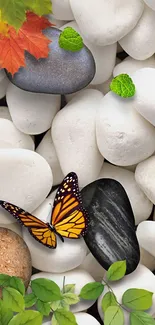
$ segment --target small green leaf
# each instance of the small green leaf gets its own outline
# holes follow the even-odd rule
[[[13,315],[13,311],[12,311],[6,307],[6,306],[2,300],[0,300],[0,325],[8,325],[9,321],[12,319]]]
[[[4,274],[0,274],[0,286],[5,287],[3,286],[7,286],[11,277],[11,276]]]
[[[70,309],[69,303],[68,305],[63,299],[60,303],[60,307],[57,309],[63,309],[69,311]]]
[[[111,81],[110,87],[111,91],[122,97],[126,98],[131,97],[135,95],[135,86],[132,80],[128,74],[121,74],[117,76]]]
[[[79,296],[81,297],[79,298],[82,298],[86,300],[94,300],[98,299],[98,298],[102,293],[104,289],[104,285],[102,283],[98,282],[92,282],[87,284],[82,288]]]
[[[8,308],[15,312],[20,312],[24,309],[25,305],[23,296],[15,289],[14,288],[6,287],[7,288],[3,288],[2,294],[3,296],[3,300],[5,304],[6,304]]]
[[[152,305],[152,299],[153,293],[143,289],[128,289],[128,290],[124,292],[122,299],[123,304],[130,309],[135,310],[145,310],[149,309]]]
[[[106,311],[104,317],[104,325],[123,325],[124,323],[124,315],[122,309],[118,306],[110,306]]]
[[[130,315],[130,325],[155,325],[155,321],[152,317],[152,316],[147,313],[143,312],[138,311],[134,312],[131,312]]]
[[[59,324],[54,315],[53,315],[51,323],[53,325],[59,325]]]
[[[58,308],[62,308],[60,299],[59,301],[56,301],[52,302],[50,306],[51,306],[52,311],[54,311],[58,309]]]
[[[52,13],[52,4],[51,0],[25,0],[25,2],[29,10],[34,12],[35,13],[39,16],[47,15],[48,14]]]
[[[107,272],[106,276],[109,281],[115,281],[119,280],[124,277],[124,276],[126,272],[126,262],[125,260],[123,261],[118,261],[112,264],[109,268]]]
[[[26,7],[24,1],[18,0],[0,0],[0,8],[2,16],[2,20],[7,21],[8,24],[13,26],[18,30],[26,19]]]
[[[106,293],[103,298],[101,304],[103,312],[105,312],[108,307],[112,306],[116,306],[118,305],[116,297],[113,293],[109,291],[109,292]]]
[[[64,286],[64,293],[74,293],[75,291],[75,284],[68,284]]]
[[[23,295],[25,294],[25,287],[23,282],[20,278],[14,276],[10,277],[10,278],[8,282],[8,286],[13,288],[17,290],[18,291]]]
[[[24,311],[18,314],[12,318],[8,325],[42,325],[42,321],[43,317],[38,311],[30,310],[26,311]]]
[[[36,305],[37,309],[42,315],[49,316],[50,312],[51,312],[51,308],[49,303],[45,302],[42,301],[38,299]]]
[[[42,301],[46,302],[50,302],[54,301],[61,300],[61,294],[60,289],[56,283],[48,279],[42,278],[38,278],[36,279],[31,281],[31,287],[32,291],[36,296],[36,297]]]
[[[70,293],[64,293],[63,296],[63,301],[67,303],[69,305],[77,304],[80,300],[78,296],[76,294]]]
[[[77,325],[75,317],[73,313],[69,311],[67,311],[63,309],[59,309],[54,312],[54,316],[59,325]]]
[[[25,307],[28,308],[33,306],[37,301],[37,297],[32,293],[29,294],[24,297],[25,303]]]
[[[75,52],[79,51],[83,48],[84,44],[83,45],[83,40],[79,33],[78,33],[71,27],[66,27],[61,33],[59,37],[59,46],[65,50]]]

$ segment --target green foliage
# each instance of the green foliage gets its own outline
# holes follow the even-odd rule
[[[151,317],[152,316],[146,313],[147,312],[136,311],[135,312],[131,312],[130,315],[130,325],[155,325],[155,320]]]
[[[122,97],[126,98],[131,97],[135,95],[135,86],[132,80],[128,74],[121,74],[117,76],[111,81],[110,87],[111,91]]]
[[[89,283],[84,286],[81,290],[80,294],[80,298],[87,300],[96,300],[102,293],[104,289],[104,285],[102,283],[98,282],[91,282],[93,283]]]
[[[39,16],[47,15],[48,14],[52,13],[52,4],[51,0],[25,0],[25,3],[28,9],[33,12],[37,14]]]
[[[15,312],[22,312],[20,311],[24,310],[25,304],[24,299],[20,292],[19,293],[16,289],[9,287],[5,287],[2,292],[3,298],[3,300],[6,306],[10,309]]]
[[[8,325],[9,321],[12,319],[13,315],[13,311],[8,308],[5,303],[1,300],[0,301],[0,325]]]
[[[70,311],[67,311],[63,309],[59,309],[55,311],[54,314],[55,319],[59,325],[77,325],[75,317]]]
[[[24,311],[14,316],[11,320],[8,325],[42,325],[42,321],[43,317],[42,316],[38,311],[28,310],[29,311]]]
[[[108,307],[112,306],[116,306],[118,305],[116,297],[113,293],[109,291],[109,292],[106,293],[102,299],[102,303],[101,304],[103,312],[105,312],[106,311]]]
[[[67,303],[69,305],[77,304],[80,300],[78,296],[76,294],[68,292],[69,293],[64,293],[63,296],[63,301]]]
[[[38,299],[36,303],[37,310],[43,315],[48,316],[49,316],[49,315],[51,311],[50,303],[48,302],[44,302]]]
[[[25,301],[25,307],[28,308],[34,306],[37,301],[37,297],[32,293],[25,295],[24,299]]]
[[[152,299],[153,293],[143,289],[128,289],[123,295],[122,300],[123,304],[127,307],[132,310],[145,310],[149,309],[152,305]]]
[[[122,309],[118,306],[112,306],[108,307],[105,313],[104,318],[104,325],[123,325],[124,323],[124,315]]]
[[[84,44],[83,45],[83,40],[79,33],[78,33],[71,27],[66,27],[61,33],[59,37],[59,46],[65,50],[75,52],[79,51],[83,48]]]
[[[113,263],[109,268],[107,272],[106,276],[109,281],[117,281],[124,277],[124,276],[126,272],[126,261],[118,261],[114,263]]]
[[[41,278],[37,278],[37,279],[31,281],[31,287],[32,291],[36,297],[44,302],[49,302],[56,301],[61,299],[61,293],[60,289],[56,283],[48,279]]]
[[[74,293],[75,291],[75,284],[68,284],[64,286],[64,293]]]

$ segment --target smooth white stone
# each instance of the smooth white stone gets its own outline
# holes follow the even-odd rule
[[[98,147],[102,155],[110,162],[116,165],[125,166],[136,164],[141,161],[147,158],[153,154],[155,150],[155,130],[153,126],[149,123],[135,111],[134,102],[134,98],[122,98],[118,96],[110,91],[110,92],[106,94],[100,102],[98,113],[96,117],[96,130]]]
[[[85,36],[81,33],[80,28],[75,21],[73,21],[68,23],[62,27],[61,26],[62,31],[64,28],[69,26],[75,29],[82,37],[85,45],[88,47],[92,54],[94,58],[96,66],[96,71],[95,76],[91,82],[92,85],[95,85],[100,84],[108,80],[112,73],[113,69],[115,65],[116,57],[117,43],[107,46],[98,46],[89,41]]]
[[[52,0],[52,11],[55,18],[59,20],[73,20],[74,18],[73,14],[71,9],[70,2],[69,0]]]
[[[52,136],[53,140],[60,164],[62,170],[64,175],[72,171],[76,172],[79,178],[80,187],[82,187],[96,179],[101,168],[103,163],[103,158],[99,152],[97,146],[96,142],[95,127],[95,123],[96,115],[98,115],[98,109],[101,101],[103,97],[102,93],[96,90],[92,90],[84,90],[75,96],[63,109],[64,110],[59,111],[54,119],[52,126]]]
[[[155,77],[155,68],[144,68],[139,70],[132,75],[132,79],[135,85],[136,89],[136,93],[134,97],[134,105],[136,110],[147,120],[152,124],[155,126],[155,93],[154,89]]]
[[[9,81],[9,80],[6,75],[3,69],[1,70],[0,71],[0,99],[3,98],[6,94],[7,88],[10,82]]]
[[[7,201],[12,203],[30,212],[37,208],[45,199],[52,187],[53,178],[52,173],[50,167],[43,157],[32,151],[24,149],[0,149],[0,178],[1,182],[0,191],[0,196],[1,200]]]
[[[85,270],[85,271],[89,272],[94,279],[99,282],[102,281],[102,280],[104,276],[106,271],[105,270],[97,261],[91,253],[89,253],[86,257],[83,263],[81,264],[80,268]]]
[[[36,150],[36,152],[39,154],[47,161],[51,168],[53,176],[53,185],[57,185],[61,183],[64,177],[60,165],[57,155],[51,135],[51,130],[49,130],[45,135]]]
[[[155,249],[154,251],[155,243],[155,235],[154,237],[155,229],[155,222],[153,221],[147,220],[149,221],[144,221],[138,225],[136,235],[137,233],[137,238],[140,246],[148,252],[153,256],[155,257]]]
[[[73,269],[79,266],[84,260],[86,256],[87,252],[87,247],[82,236],[80,239],[74,240],[65,238],[63,244],[57,235],[57,249],[51,249],[37,242],[29,233],[27,229],[23,229],[23,237],[28,246],[31,253],[32,263],[33,267],[42,271],[49,272],[60,273],[68,271]],[[48,198],[38,209],[33,212],[33,216],[34,215],[40,219],[45,222],[50,222],[51,217],[51,213],[53,202],[53,198]]]
[[[115,66],[113,72],[113,76],[115,77],[120,74],[124,73],[130,75],[131,75],[137,71],[138,70],[144,68],[155,68],[155,55],[154,55],[149,58],[145,60],[136,60],[129,56],[124,60],[120,63]],[[137,92],[137,89],[136,90]]]
[[[34,150],[34,142],[32,138],[28,135],[23,133],[17,129],[14,125],[12,121],[6,119],[0,118],[0,148],[21,148],[25,149]]]
[[[7,106],[0,106],[0,118],[5,119],[12,121],[12,120],[9,110]]]
[[[154,32],[155,28],[155,12],[151,9],[148,7],[146,5],[143,13],[135,28],[134,27],[130,33],[129,33],[119,41],[119,42],[122,47],[129,55],[135,59],[140,60],[144,60],[152,56],[155,52]]]
[[[141,247],[140,248],[140,264],[144,265],[145,266],[152,271],[154,271],[155,269],[155,257],[148,252],[148,251]]]
[[[123,168],[133,172],[135,172],[135,171],[137,164],[133,164],[135,165],[125,166]]]
[[[51,26],[55,28],[60,28],[62,26],[66,23],[65,20],[59,20],[55,18],[53,14],[48,14],[50,15],[46,15],[46,16],[51,23],[56,25],[55,26]]]
[[[10,83],[8,87],[6,96],[7,102],[9,109],[13,122],[18,129],[24,133],[29,134],[39,134],[44,132],[50,128],[52,123],[53,119],[60,107],[61,95],[42,94],[25,91],[17,87]]]
[[[153,0],[144,0],[145,3],[153,10],[155,10],[155,1]]]
[[[83,286],[85,286],[87,283],[94,282],[94,280],[92,276],[87,272],[83,270],[76,269],[76,270],[71,271],[63,273],[57,274],[52,273],[40,272],[36,274],[32,275],[31,280],[33,280],[39,278],[46,278],[51,280],[55,282],[60,287],[61,291],[63,287],[63,280],[65,276],[65,284],[75,284],[75,292],[78,296]],[[71,311],[75,313],[78,312],[86,310],[94,304],[94,300],[81,300],[78,304],[74,305],[71,306]],[[30,292],[30,289],[28,289],[28,292]],[[48,261],[47,259],[46,264]]]
[[[135,173],[135,177],[136,181],[142,190],[146,195],[149,199],[149,200],[155,204],[155,181],[153,175],[154,175],[155,165],[155,156],[153,156],[147,159],[148,160],[143,161],[137,165]]]
[[[155,277],[153,273],[148,269],[144,266],[139,264],[136,270],[130,274],[124,277],[121,281],[110,283],[110,285],[116,296],[119,303],[122,303],[122,296],[125,291],[131,288],[135,288],[149,290],[147,291],[155,292]],[[103,297],[106,294],[107,290],[106,286],[103,293],[98,300],[98,310],[101,318],[103,319],[103,313],[101,307],[101,301]],[[153,296],[153,303],[152,307],[146,312],[152,315],[153,315],[155,311],[155,293]],[[124,311],[125,321],[124,325],[129,325],[129,317],[130,313]]]
[[[104,163],[101,171],[98,178],[109,178],[117,180],[124,188],[127,194],[131,204],[133,211],[135,219],[135,223],[136,225],[145,220],[148,219],[152,211],[153,205],[141,190],[137,184],[135,180],[135,176],[133,172],[126,170],[123,168],[114,166],[110,164],[106,163]]]
[[[119,43],[118,41],[117,46],[117,53],[119,53],[123,52],[123,49]]]
[[[81,31],[89,41],[97,45],[102,46],[113,44],[119,40],[131,31],[136,25],[138,21],[142,14],[144,7],[144,2],[140,0],[114,0],[110,1],[104,0],[99,0],[94,4],[94,0],[77,0],[70,0],[71,7],[76,21]]]
[[[78,313],[75,313],[76,321],[78,325],[87,325],[85,324],[94,325],[100,325],[100,324],[94,317],[89,314],[82,312]]]

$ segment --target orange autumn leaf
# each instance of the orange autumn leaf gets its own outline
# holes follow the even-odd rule
[[[20,67],[24,67],[26,63],[25,60],[25,50],[32,54],[35,58],[39,59],[40,58],[44,58],[48,57],[49,52],[49,48],[48,46],[51,41],[42,33],[42,30],[53,25],[44,17],[40,17],[33,13],[27,12],[27,19],[17,33],[14,27],[8,26],[8,36],[0,34],[0,64],[1,68],[6,68],[8,72],[9,72],[13,75],[18,71]]]

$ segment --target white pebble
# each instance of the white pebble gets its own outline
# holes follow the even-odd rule
[[[116,56],[117,43],[107,46],[98,46],[89,41],[85,36],[81,33],[80,28],[75,21],[73,21],[68,23],[61,28],[63,30],[64,28],[69,26],[75,29],[82,37],[85,45],[88,47],[92,54],[94,58],[96,66],[96,72],[94,77],[91,83],[93,85],[95,85],[103,83],[109,79],[112,73],[114,66],[115,66]]]
[[[6,119],[0,118],[0,148],[21,148],[25,149],[34,150],[34,142],[30,135],[25,134],[20,131],[14,126],[13,122]]]
[[[0,71],[0,99],[4,97],[6,94],[7,88],[9,84],[10,83],[8,78],[7,78],[6,74],[2,68]]]
[[[136,235],[137,233],[137,238],[140,246],[148,252],[153,256],[155,257],[155,249],[154,251],[155,243],[155,222],[153,221],[147,220],[149,221],[144,221],[138,225]]]
[[[44,132],[51,127],[52,121],[57,112],[60,108],[60,103],[61,99],[60,95],[43,94],[39,93],[32,93],[21,89],[17,87],[10,83],[9,87],[8,87],[6,96],[7,102],[9,109],[13,122],[18,129],[24,133],[29,134],[39,134]]]
[[[132,165],[137,163],[147,158],[152,155],[155,150],[155,131],[154,127],[140,116],[135,110],[134,103],[134,99],[130,98],[122,98],[118,96],[110,91],[110,92],[105,95],[101,101],[98,113],[96,119],[96,130],[98,147],[102,155],[110,162],[117,165],[124,166]]]
[[[81,313],[75,313],[76,321],[78,325],[87,325],[85,324],[94,325],[100,325],[100,324],[94,317],[89,314],[80,312]]]
[[[136,270],[130,274],[124,277],[121,281],[110,283],[110,285],[116,296],[119,303],[122,303],[122,296],[125,291],[131,288],[135,288],[149,290],[147,291],[155,292],[155,277],[153,273],[148,269],[144,266],[139,264]],[[105,289],[103,293],[100,297],[98,301],[98,310],[101,317],[103,320],[103,313],[101,307],[101,303],[102,297],[106,294],[107,290],[106,286]],[[153,315],[155,311],[155,293],[153,296],[153,304],[151,308],[147,311],[149,314]],[[125,321],[124,325],[129,325],[129,315],[131,314],[125,311],[124,312],[125,317]]]
[[[80,268],[85,270],[85,271],[89,272],[94,279],[99,282],[102,281],[104,275],[106,271],[105,270],[98,262],[90,252],[86,257],[84,261],[81,265]]]
[[[84,90],[75,96],[63,109],[64,110],[59,111],[54,119],[52,127],[52,136],[55,147],[63,174],[66,175],[72,171],[76,172],[79,178],[79,183],[81,187],[87,184],[96,179],[103,163],[103,158],[99,152],[97,146],[96,142],[95,127],[95,120],[98,113],[98,109],[101,101],[103,97],[102,93],[96,90],[92,90]]]
[[[0,118],[5,119],[12,121],[12,120],[9,110],[7,106],[0,106]]]
[[[140,264],[144,265],[145,266],[152,271],[154,271],[155,269],[155,257],[148,252],[148,251],[141,247],[140,248]]]
[[[147,159],[148,160],[143,161],[137,165],[135,173],[135,177],[136,181],[142,190],[149,199],[149,200],[155,204],[155,180],[153,176],[154,175],[155,165],[155,156],[153,156]]]
[[[118,0],[114,0],[110,1],[104,0],[98,0],[94,6],[94,0],[80,0],[76,1],[74,0],[70,0],[71,7],[76,21],[81,31],[89,41],[97,45],[102,46],[113,44],[119,40],[131,31],[136,25],[138,21],[142,14],[144,7],[144,2],[140,0]]]
[[[147,120],[152,124],[155,126],[155,93],[154,89],[155,77],[155,68],[144,68],[139,70],[132,75],[132,79],[135,85],[136,89],[136,93],[134,97],[134,105],[136,110]]]
[[[52,183],[53,179],[52,174],[50,167],[43,157],[32,151],[24,149],[0,149],[0,178],[1,182],[0,191],[0,199],[14,204],[30,212],[37,208],[45,199],[52,187]]]
[[[49,279],[55,282],[60,287],[61,291],[63,287],[63,281],[65,276],[65,284],[75,284],[75,294],[79,295],[82,288],[84,286],[88,283],[93,282],[94,282],[94,280],[92,276],[87,272],[83,270],[79,270],[77,269],[72,271],[58,274],[42,272],[32,275],[31,280],[33,280],[39,278],[44,278]],[[73,313],[84,311],[86,310],[94,304],[94,300],[81,300],[78,304],[74,305],[72,305],[71,310]],[[30,292],[30,289],[27,291]],[[48,261],[47,259],[46,264]]]
[[[59,20],[73,20],[74,18],[73,14],[71,9],[70,2],[69,0],[52,0],[52,11],[55,18]]]
[[[53,14],[50,14],[46,16],[51,23],[55,25],[56,26],[51,26],[55,28],[59,28],[65,24],[65,20],[59,20],[55,18]]]
[[[115,77],[120,74],[124,73],[130,75],[130,76],[135,72],[140,69],[145,68],[155,68],[155,55],[154,55],[149,58],[145,60],[136,60],[129,56],[124,60],[120,63],[116,65],[113,71],[113,76]]]
[[[117,180],[124,188],[127,194],[130,201],[132,207],[136,225],[145,220],[150,216],[153,206],[153,205],[148,199],[136,183],[134,173],[123,168],[114,166],[110,164],[106,163],[104,163],[101,171],[99,175],[99,178],[109,178]]]
[[[145,3],[153,10],[155,10],[155,1],[153,0],[144,0]]]
[[[51,168],[53,176],[53,185],[56,185],[61,183],[64,177],[60,165],[57,155],[51,135],[51,130],[49,130],[45,135],[36,150],[36,152],[39,154],[47,161]]]
[[[155,28],[155,11],[146,6],[145,7],[144,11],[138,23],[127,35],[120,40],[120,44],[125,51],[132,57],[135,59],[140,60],[144,60],[148,58],[154,54],[155,52],[154,32]]]

